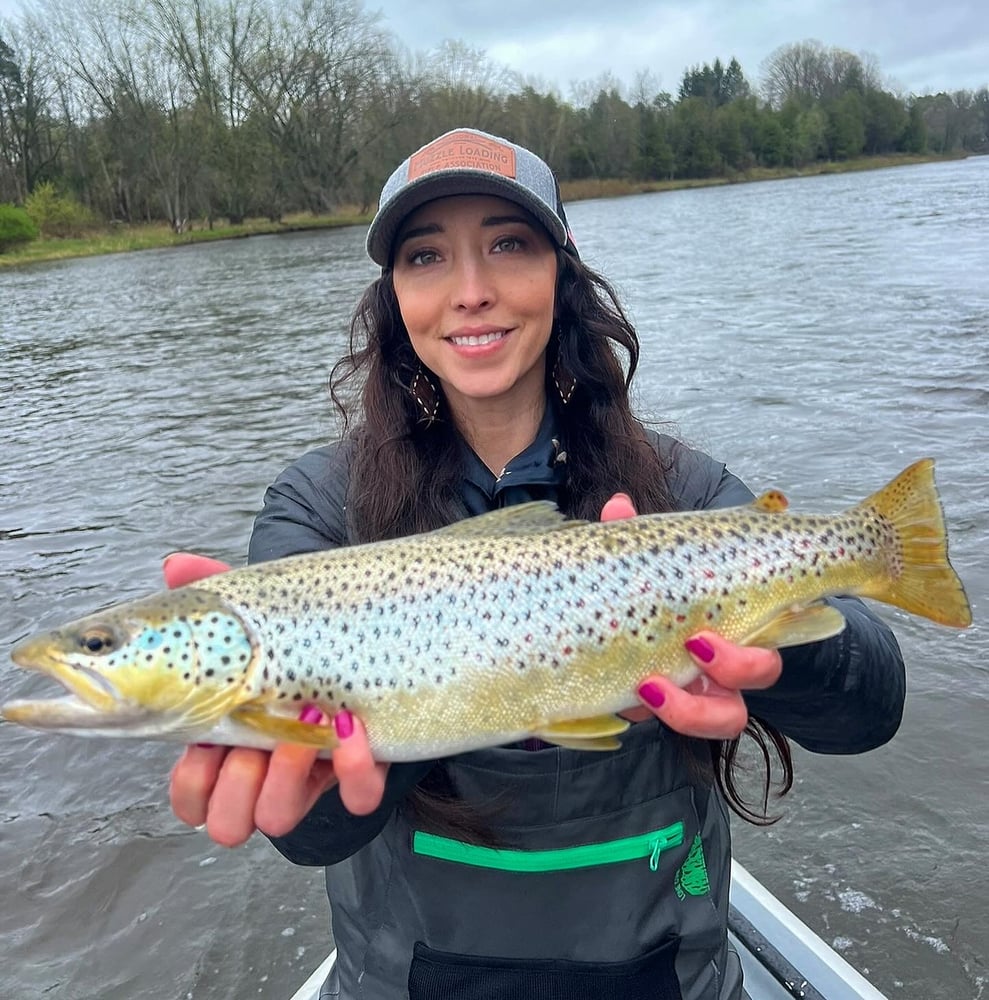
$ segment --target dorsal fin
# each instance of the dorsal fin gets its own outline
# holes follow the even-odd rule
[[[551,501],[531,501],[462,520],[437,530],[433,534],[449,537],[478,538],[513,536],[533,534],[580,526],[587,522],[566,520],[564,516]]]
[[[784,494],[778,490],[771,489],[766,491],[754,500],[751,505],[757,510],[768,513],[778,513],[786,510],[789,505],[788,501]]]

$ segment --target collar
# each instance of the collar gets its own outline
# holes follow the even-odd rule
[[[480,491],[493,506],[501,506],[518,500],[508,500],[508,490],[513,494],[532,486],[562,486],[566,478],[566,453],[561,450],[558,434],[558,418],[552,404],[548,404],[535,438],[531,444],[507,464],[499,476],[495,476],[464,440],[461,446],[465,483]]]

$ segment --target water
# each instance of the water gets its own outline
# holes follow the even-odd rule
[[[886,609],[909,662],[910,690],[904,725],[891,745],[862,757],[828,758],[797,751],[797,785],[770,831],[738,827],[737,854],[755,874],[892,998],[976,998],[986,993],[987,710],[989,483],[989,158],[868,173],[578,203],[569,212],[583,255],[616,282],[643,338],[638,404],[650,417],[676,420],[682,436],[722,458],[755,489],[782,486],[796,509],[834,510],[859,499],[918,457],[934,455],[951,535],[953,561],[966,583],[978,624],[962,634]],[[350,309],[375,269],[361,258],[363,230],[350,228],[0,271],[0,690],[3,700],[51,691],[44,680],[19,675],[7,662],[8,646],[28,632],[158,588],[162,556],[186,548],[240,563],[264,486],[296,455],[335,432],[325,387],[330,364],[345,348]],[[286,998],[329,947],[321,872],[289,866],[261,837],[231,852],[177,823],[167,808],[166,780],[177,748],[44,737],[7,725],[0,726],[0,954],[0,997],[214,1000],[231,997]]]

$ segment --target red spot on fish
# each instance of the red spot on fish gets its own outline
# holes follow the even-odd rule
[[[714,579],[715,575],[714,571],[705,568],[704,573],[705,577],[709,579]]]
[[[616,629],[619,627],[619,623],[617,620],[613,619],[610,622],[610,626],[612,629]]]
[[[567,656],[571,655],[573,653],[573,649],[570,645],[563,648],[563,654]]]
[[[676,617],[676,621],[679,623],[684,623],[686,620],[686,616],[679,613]]]

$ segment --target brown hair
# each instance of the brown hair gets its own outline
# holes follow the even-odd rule
[[[348,528],[354,541],[375,541],[439,528],[465,516],[459,498],[461,445],[458,432],[446,409],[440,388],[433,384],[438,398],[428,400],[435,419],[424,418],[421,383],[415,381],[422,369],[404,325],[388,268],[367,289],[356,309],[350,331],[350,352],[332,368],[330,393],[355,444],[347,497]],[[556,407],[561,448],[581,460],[566,463],[567,479],[558,502],[566,516],[596,521],[605,502],[617,491],[627,492],[640,514],[673,510],[667,479],[670,458],[660,456],[631,410],[629,388],[639,360],[639,339],[609,282],[566,251],[557,249],[558,269],[554,328],[549,342],[546,370],[548,400],[558,398],[557,382],[575,385],[567,404]],[[758,811],[749,805],[737,785],[735,770],[739,740],[709,742],[711,764],[699,763],[708,780],[714,780],[735,813],[751,822],[766,823],[772,771],[771,748],[782,766],[780,796],[792,787],[792,760],[786,738],[770,726],[751,718],[745,732],[752,736],[766,763]],[[413,806],[433,823],[470,831],[471,823],[456,813],[442,775],[434,775],[414,797]]]

